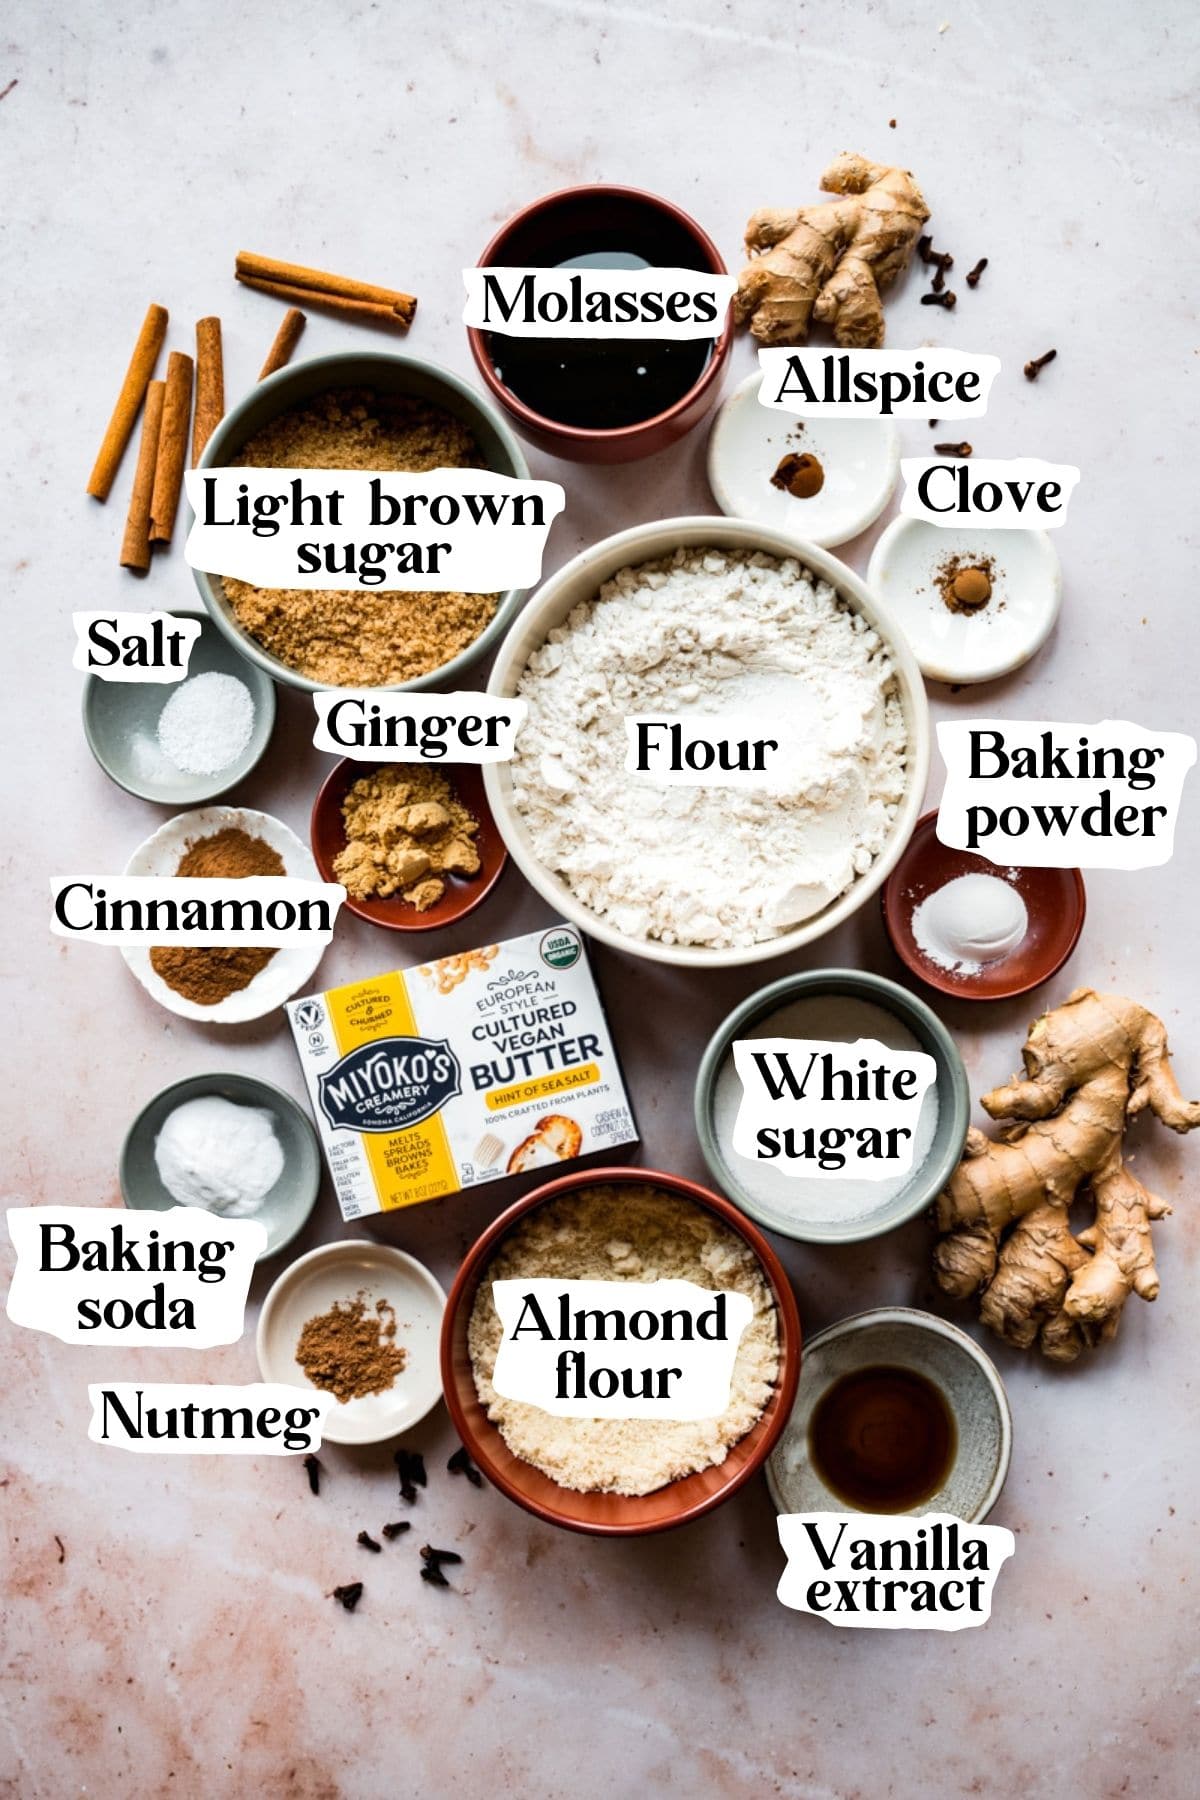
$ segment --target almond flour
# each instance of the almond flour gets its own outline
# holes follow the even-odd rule
[[[445,665],[477,639],[495,614],[498,594],[345,590],[262,589],[227,576],[223,586],[239,624],[276,658],[311,679],[332,686],[382,686],[409,681]],[[323,393],[272,420],[243,445],[239,462],[252,467],[423,472],[442,467],[484,468],[485,461],[469,428],[445,410],[407,396],[382,396],[358,389]]]
[[[647,1185],[589,1187],[540,1207],[514,1228],[490,1263],[479,1286],[469,1326],[469,1349],[478,1397],[513,1454],[569,1489],[643,1495],[725,1460],[729,1450],[753,1427],[772,1395],[779,1368],[778,1322],[773,1299],[756,1257],[745,1242],[701,1207]],[[493,1280],[540,1278],[651,1281],[682,1278],[705,1288],[734,1290],[749,1295],[756,1310],[739,1343],[727,1407],[719,1417],[697,1421],[679,1421],[560,1418],[531,1405],[498,1395],[491,1382],[503,1332],[490,1292]]]

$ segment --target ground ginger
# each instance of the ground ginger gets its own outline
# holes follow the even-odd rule
[[[448,875],[474,876],[480,869],[480,858],[475,839],[480,824],[462,803],[446,775],[423,764],[389,765],[356,780],[341,802],[347,845],[334,859],[334,875],[353,899],[388,898],[398,894],[421,912],[442,898]]]

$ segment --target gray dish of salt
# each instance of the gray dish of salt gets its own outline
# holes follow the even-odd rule
[[[752,1218],[780,1234],[801,1241],[830,1243],[859,1241],[880,1235],[915,1216],[937,1196],[960,1159],[970,1119],[970,1100],[965,1068],[947,1029],[926,1004],[893,982],[856,970],[825,970],[787,977],[752,996],[724,1020],[706,1049],[697,1079],[695,1105],[697,1131],[709,1169],[718,1185]],[[791,1177],[735,1153],[730,1141],[742,1091],[731,1053],[735,1040],[769,1036],[815,1037],[850,1043],[861,1037],[876,1038],[892,1049],[923,1049],[934,1057],[937,1073],[922,1105],[910,1174],[877,1181]]]

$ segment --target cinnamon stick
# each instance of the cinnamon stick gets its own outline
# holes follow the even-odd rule
[[[195,405],[192,433],[192,465],[197,466],[206,443],[224,414],[223,348],[220,318],[211,316],[196,321]]]
[[[415,296],[377,284],[364,282],[239,250],[234,267],[238,279],[250,285],[267,282],[326,296],[386,307],[394,311],[405,325],[410,324],[417,305]]]
[[[150,535],[151,503],[165,392],[165,381],[151,379],[146,392],[137,464],[120,555],[120,566],[143,573],[149,569],[151,557]]]
[[[171,539],[180,496],[187,446],[191,407],[193,376],[193,358],[174,350],[169,357],[151,505],[150,541],[166,543]]]
[[[102,501],[107,499],[157,361],[166,333],[168,318],[167,310],[158,304],[151,304],[146,314],[105,434],[87,485],[88,494]]]
[[[284,317],[258,377],[260,381],[288,363],[307,322],[305,314],[295,308],[290,308]]]
[[[391,305],[360,300],[284,283],[239,276],[238,280],[245,286],[291,302],[325,309],[340,315],[395,328],[407,329],[406,322]]]

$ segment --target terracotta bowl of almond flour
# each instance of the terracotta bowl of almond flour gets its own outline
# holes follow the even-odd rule
[[[208,469],[241,464],[245,446],[284,416],[324,397],[354,390],[376,396],[384,403],[397,400],[418,402],[447,415],[470,433],[484,468],[526,480],[530,473],[523,451],[497,409],[458,376],[432,363],[412,357],[385,353],[346,352],[318,357],[288,365],[257,384],[221,421],[207,444],[199,468]],[[336,642],[339,661],[317,677],[288,661],[281,645],[273,651],[243,625],[220,573],[194,570],[195,581],[214,623],[242,655],[276,681],[312,693],[329,686],[369,686],[415,691],[467,681],[473,666],[495,646],[515,617],[526,591],[514,588],[497,595],[494,610],[479,632],[446,660],[404,680],[390,681],[375,676],[366,668],[356,671],[352,630],[337,614],[337,592],[329,596],[331,642]],[[362,593],[380,603],[389,591],[371,588]]]
[[[509,1499],[546,1522],[578,1532],[610,1537],[644,1535],[672,1528],[711,1512],[758,1474],[785,1427],[796,1395],[801,1363],[801,1329],[796,1301],[788,1277],[765,1237],[728,1200],[684,1178],[651,1170],[623,1166],[580,1171],[553,1181],[522,1198],[493,1221],[469,1251],[452,1286],[442,1325],[441,1366],[445,1399],[461,1441],[478,1467]],[[598,1187],[650,1188],[705,1211],[749,1247],[775,1303],[779,1359],[774,1391],[749,1431],[728,1449],[725,1460],[645,1494],[633,1496],[564,1487],[514,1453],[486,1413],[478,1395],[469,1347],[470,1322],[478,1290],[501,1245],[518,1224],[552,1201]]]

